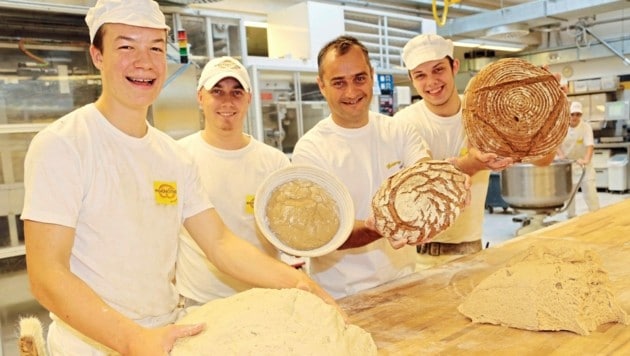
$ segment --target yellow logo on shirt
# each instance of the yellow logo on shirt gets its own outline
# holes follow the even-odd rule
[[[254,212],[254,204],[255,196],[253,195],[246,195],[245,208],[245,212],[248,214],[253,214]]]
[[[153,184],[155,200],[158,205],[177,205],[177,182],[154,181]]]
[[[459,157],[463,157],[467,155],[468,153],[468,149],[469,148],[465,147],[460,150]]]
[[[402,166],[402,162],[400,160],[396,160],[398,161],[391,162],[386,165],[387,169],[391,169],[392,167],[397,166],[397,165],[401,167]]]
[[[583,143],[583,138],[581,138],[577,140],[577,144],[580,145],[584,144]]]

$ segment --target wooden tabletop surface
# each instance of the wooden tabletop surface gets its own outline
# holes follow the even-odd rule
[[[479,282],[534,244],[556,244],[560,242],[592,249],[601,255],[604,269],[608,272],[618,300],[624,310],[630,314],[630,198],[591,213],[538,230],[430,270],[425,270],[367,291],[341,299],[339,303],[349,315],[350,321],[371,333],[379,349],[379,355],[630,355],[630,326],[614,323],[604,324],[587,336],[583,336],[567,331],[539,332],[486,324],[475,324],[457,311],[457,307]]]

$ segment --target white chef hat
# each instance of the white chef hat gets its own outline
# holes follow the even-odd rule
[[[158,3],[152,0],[98,0],[94,7],[89,9],[85,18],[85,21],[89,28],[90,40],[92,42],[96,33],[101,26],[106,23],[116,23],[134,26],[169,30],[170,28],[166,24],[164,15],[159,8]]]
[[[198,91],[203,87],[207,90],[211,89],[221,80],[228,77],[233,77],[240,83],[247,92],[251,92],[251,87],[250,78],[246,69],[240,62],[233,58],[228,56],[224,56],[213,59],[206,64],[202,72],[198,82],[197,91]]]
[[[453,58],[453,42],[435,34],[421,34],[414,37],[404,46],[402,55],[405,65],[408,70],[412,70],[421,64],[430,61],[442,59],[447,56]]]
[[[583,114],[582,108],[582,104],[581,103],[577,101],[572,101],[570,107],[570,114],[577,113]]]

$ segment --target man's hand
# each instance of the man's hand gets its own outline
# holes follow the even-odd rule
[[[415,235],[407,237],[406,236],[398,237],[395,239],[389,236],[385,236],[393,249],[399,249],[407,245],[415,246],[429,242],[442,231],[437,231],[430,236],[422,236],[418,239]],[[472,180],[470,175],[464,173],[465,178],[464,187],[466,190],[466,195],[464,205],[461,209],[465,209],[471,204],[471,190]],[[376,234],[383,235],[376,228],[374,216],[371,214],[364,222],[365,228],[370,230]]]
[[[332,296],[325,291],[317,284],[312,280],[305,275],[306,279],[300,280],[296,286],[296,288],[309,292],[321,298],[325,302],[330,305],[334,307],[342,317],[347,324],[348,322],[348,316],[345,312],[337,303]]]
[[[407,239],[394,239],[390,237],[386,237],[391,246],[395,249],[399,249],[403,247],[408,243]],[[380,234],[376,228],[375,223],[375,219],[373,215],[370,215],[365,221],[364,223],[366,228],[370,229],[371,230],[376,234]]]
[[[461,157],[455,157],[446,160],[451,163],[461,171],[469,175],[473,175],[482,170],[488,170],[499,171],[511,166],[515,161],[509,157],[502,157],[494,153],[482,152],[478,149],[470,146],[466,155]]]

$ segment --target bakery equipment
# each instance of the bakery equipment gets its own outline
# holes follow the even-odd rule
[[[596,136],[599,142],[604,143],[616,143],[630,141],[630,101],[628,100],[622,101],[606,102],[605,107],[604,120],[600,129]]]
[[[501,193],[504,199],[514,210],[525,213],[524,217],[519,218],[515,217],[514,221],[522,223],[522,227],[517,230],[516,235],[519,235],[542,228],[548,225],[544,220],[548,217],[565,211],[573,199],[584,176],[585,170],[583,170],[578,182],[574,185],[572,181],[572,160],[556,160],[547,166],[539,166],[529,163],[521,163],[513,165],[501,172]]]
[[[298,165],[292,165],[272,173],[262,182],[257,191],[254,203],[254,214],[257,226],[264,237],[274,246],[281,251],[293,256],[306,257],[315,257],[327,254],[337,249],[347,240],[354,226],[354,205],[349,192],[343,183],[334,176],[327,172],[314,166]],[[339,216],[339,226],[335,235],[326,243],[319,247],[307,250],[300,250],[290,246],[279,239],[269,226],[267,215],[267,205],[274,190],[284,184],[299,179],[303,179],[313,182],[326,190],[337,204]]]
[[[608,191],[613,192],[625,193],[629,188],[628,182],[630,181],[630,170],[629,159],[627,154],[616,154],[609,158],[607,163],[608,177]]]

